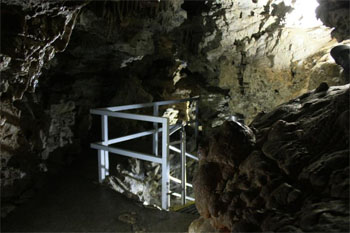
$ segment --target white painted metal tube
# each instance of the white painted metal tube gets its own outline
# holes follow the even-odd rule
[[[182,126],[181,133],[181,197],[182,205],[185,205],[186,203],[186,198],[185,198],[187,194],[186,185],[187,180],[186,175],[186,134],[184,126]]]
[[[109,146],[105,146],[100,144],[95,143],[91,143],[91,148],[99,150],[104,150],[113,153],[125,156],[148,161],[158,163],[162,163],[162,159],[158,157],[151,155],[133,151],[127,150]]]
[[[104,155],[104,151],[100,149],[98,151],[98,171],[99,183],[102,183],[105,178],[105,173],[104,158],[105,158]]]
[[[106,145],[107,147],[108,137],[108,116],[104,115],[102,117],[101,115],[102,135],[103,145]],[[105,171],[105,176],[108,176],[109,174],[109,152],[104,150],[103,152],[102,150],[102,154],[104,157],[104,162],[105,168],[104,173]]]
[[[114,112],[106,110],[93,109],[89,111],[91,114],[100,115],[104,115],[119,118],[134,120],[146,121],[151,122],[155,122],[162,123],[162,122],[165,117],[157,117],[145,115],[135,114],[128,113]]]
[[[170,145],[169,148],[169,149],[174,151],[178,153],[181,153],[181,150],[174,146]],[[195,156],[187,152],[186,153],[185,152],[186,156],[195,160],[199,161],[198,157]]]
[[[154,134],[155,130],[148,130],[150,131],[146,131],[138,133],[132,134],[125,136],[120,137],[113,139],[111,139],[107,141],[107,145],[109,145],[126,141],[138,138],[145,136],[151,135]]]
[[[147,136],[155,133],[155,132],[159,133],[163,131],[163,128],[158,128],[155,130],[151,130],[137,133],[124,136],[113,139],[108,140],[106,144],[106,145],[110,145],[113,144],[130,140],[145,136]],[[158,154],[153,153],[156,155]]]
[[[153,154],[154,154],[158,156],[158,123],[154,122],[156,123],[153,123],[154,128],[153,139]],[[159,113],[159,107],[158,105],[154,105],[153,108],[153,115],[157,117],[158,117]]]
[[[166,118],[163,119],[162,126],[163,130],[162,135],[162,208],[166,210],[170,209],[169,208],[170,200],[170,196],[168,195],[170,190],[169,185],[170,185],[169,178],[170,173],[169,160],[169,120]]]
[[[197,161],[199,161],[199,158],[191,154],[186,152],[186,156]]]
[[[170,142],[170,145],[176,145],[181,143],[180,139],[179,141],[176,141]]]
[[[181,194],[173,192],[170,194],[177,197],[181,197]],[[186,199],[190,201],[195,201],[195,199],[191,197],[187,196],[186,195]]]
[[[199,123],[198,119],[199,111],[199,101],[196,101],[195,106],[195,142],[198,143],[198,137]],[[198,145],[197,143],[196,147],[196,149]]]
[[[169,135],[171,135],[175,133],[177,131],[182,128],[182,124],[180,123],[174,125],[173,126],[172,124]]]
[[[120,137],[113,139],[108,140],[108,141],[102,144],[109,145],[126,141],[134,139],[141,137],[146,136],[153,134],[157,134],[154,132],[157,132],[158,133],[163,131],[163,128],[158,128],[154,130],[150,130],[133,134],[128,135]],[[156,155],[159,155],[155,153],[153,153]]]
[[[174,104],[181,103],[189,101],[195,101],[199,99],[198,95],[197,97],[194,97],[185,99],[177,100],[161,101],[149,103],[145,103],[129,105],[119,106],[113,107],[101,108],[98,110],[106,110],[115,112],[118,111],[122,111],[136,109],[140,108],[151,107],[155,105],[161,106],[164,105]]]
[[[181,180],[171,176],[169,176],[169,179],[174,182],[180,184],[181,184]],[[186,183],[186,186],[192,188],[193,188],[192,184],[188,183]]]

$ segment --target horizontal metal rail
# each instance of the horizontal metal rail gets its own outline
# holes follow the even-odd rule
[[[155,132],[157,131],[153,130],[150,130],[148,131],[141,132],[139,133],[131,134],[126,136],[120,137],[113,139],[108,140],[107,143],[104,144],[109,145],[126,141],[142,137],[146,136],[151,135]],[[160,132],[159,130],[158,132]]]
[[[173,192],[170,194],[177,197],[181,197],[181,194]],[[185,198],[190,201],[195,201],[195,199],[191,197],[187,196]]]
[[[171,176],[169,176],[169,179],[174,182],[177,183],[181,184],[183,182],[181,180]],[[186,183],[187,188],[188,187],[192,187],[191,188],[193,187],[192,184],[188,183]]]
[[[170,135],[172,135],[173,134],[182,128],[182,123],[178,123],[174,125],[172,126],[174,127],[170,128],[169,136]]]
[[[150,130],[133,134],[128,135],[112,139],[110,139],[106,142],[103,143],[103,145],[109,145],[126,141],[142,137],[146,136],[151,135],[157,132],[159,133],[163,131],[163,128],[159,128],[156,130]],[[170,128],[170,136],[171,134],[172,130],[174,127],[176,131],[177,130],[181,129],[181,125],[179,129],[177,125],[172,125],[168,128]]]
[[[199,100],[199,96],[194,97],[185,99],[177,100],[161,101],[149,103],[145,103],[128,105],[118,106],[114,107],[110,107],[95,109],[97,110],[108,111],[112,111],[112,112],[129,110],[143,108],[148,107],[152,107],[156,105],[159,106],[165,105],[176,104],[190,101],[194,101]],[[93,114],[95,114],[94,112]]]
[[[171,145],[176,145],[181,144],[182,141],[180,140],[176,141],[174,141],[169,144]]]
[[[162,158],[151,155],[133,151],[123,149],[109,146],[105,146],[97,143],[91,143],[91,148],[99,150],[107,151],[113,153],[122,155],[148,161],[162,164]]]
[[[90,112],[92,114],[99,115],[108,116],[126,119],[143,121],[152,122],[163,123],[163,122],[168,119],[165,117],[158,117],[146,115],[137,114],[127,113],[116,112],[105,110],[92,109]]]
[[[181,150],[174,146],[170,145],[169,144],[169,149],[170,149],[178,153],[181,153]],[[195,160],[199,161],[199,158],[187,152],[186,153],[185,152],[186,156]]]

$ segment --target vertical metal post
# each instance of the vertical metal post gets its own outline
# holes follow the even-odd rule
[[[168,118],[164,118],[162,124],[163,131],[162,134],[162,208],[166,210],[168,210],[170,201],[169,188],[169,175],[170,171],[169,166],[169,122]]]
[[[157,156],[158,156],[158,123],[154,122],[156,123],[153,123],[154,129],[155,129],[155,133],[153,135],[153,154]],[[153,114],[154,116],[158,116],[159,112],[159,107],[156,103],[153,107]]]
[[[99,179],[99,183],[102,183],[105,178],[105,160],[104,151],[102,150],[98,150],[98,171]]]
[[[198,129],[199,121],[198,123],[199,104],[199,100],[194,101],[195,103],[195,137],[196,147],[198,142],[198,140],[197,142],[198,138]]]
[[[101,118],[102,137],[103,144],[106,145],[107,145],[108,137],[108,116],[106,115],[102,115]],[[105,176],[109,175],[109,152],[107,151],[103,151],[102,149],[101,154],[102,158],[103,156],[104,168],[104,175],[102,181],[105,177]]]
[[[186,134],[184,125],[182,125],[181,134],[181,185],[182,190],[181,197],[182,205],[185,205],[186,203],[186,198],[187,194],[186,185],[187,180],[186,175]]]

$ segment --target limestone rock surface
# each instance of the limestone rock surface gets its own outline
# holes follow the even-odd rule
[[[340,78],[340,70],[328,53],[338,43],[331,37],[331,29],[324,26],[321,21],[317,20],[315,10],[318,4],[316,0],[304,1],[271,1],[265,0],[253,1],[237,0],[235,1],[208,1],[204,4],[202,12],[188,19],[190,43],[191,54],[181,54],[188,63],[188,70],[202,74],[205,85],[216,86],[228,91],[226,95],[228,108],[217,114],[217,118],[225,119],[231,115],[244,116],[248,125],[259,111],[270,111],[274,107],[317,87],[322,82],[326,82],[330,85],[341,85],[346,83]],[[344,24],[349,24],[348,20],[338,19]],[[327,12],[331,8],[323,9]]]
[[[14,196],[25,196],[32,181],[33,175],[47,170],[45,165],[41,163],[38,155],[46,146],[45,115],[37,106],[37,99],[24,97],[25,93],[34,92],[38,85],[38,79],[45,64],[54,57],[56,53],[64,50],[68,43],[79,12],[86,2],[72,2],[32,0],[28,1],[1,1],[1,36],[0,69],[1,74],[0,85],[1,111],[0,115],[1,187],[2,201]]]
[[[231,232],[273,232],[296,231],[319,232],[349,232],[349,89],[350,85],[328,87],[324,82],[318,88],[279,106],[269,113],[262,113],[257,116],[249,127],[234,121],[225,122],[211,138],[204,143],[200,152],[200,165],[194,181],[196,205],[202,217],[207,218],[216,229]]]

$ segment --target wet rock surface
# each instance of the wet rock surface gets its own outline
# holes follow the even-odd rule
[[[269,113],[262,113],[257,116],[249,127],[240,124],[236,122],[226,122],[208,142],[203,144],[201,151],[200,166],[194,182],[196,205],[202,217],[207,218],[216,229],[232,232],[271,231],[275,232],[296,231],[319,232],[349,232],[349,226],[349,85],[329,87],[324,83],[316,89],[286,103],[279,106]]]

